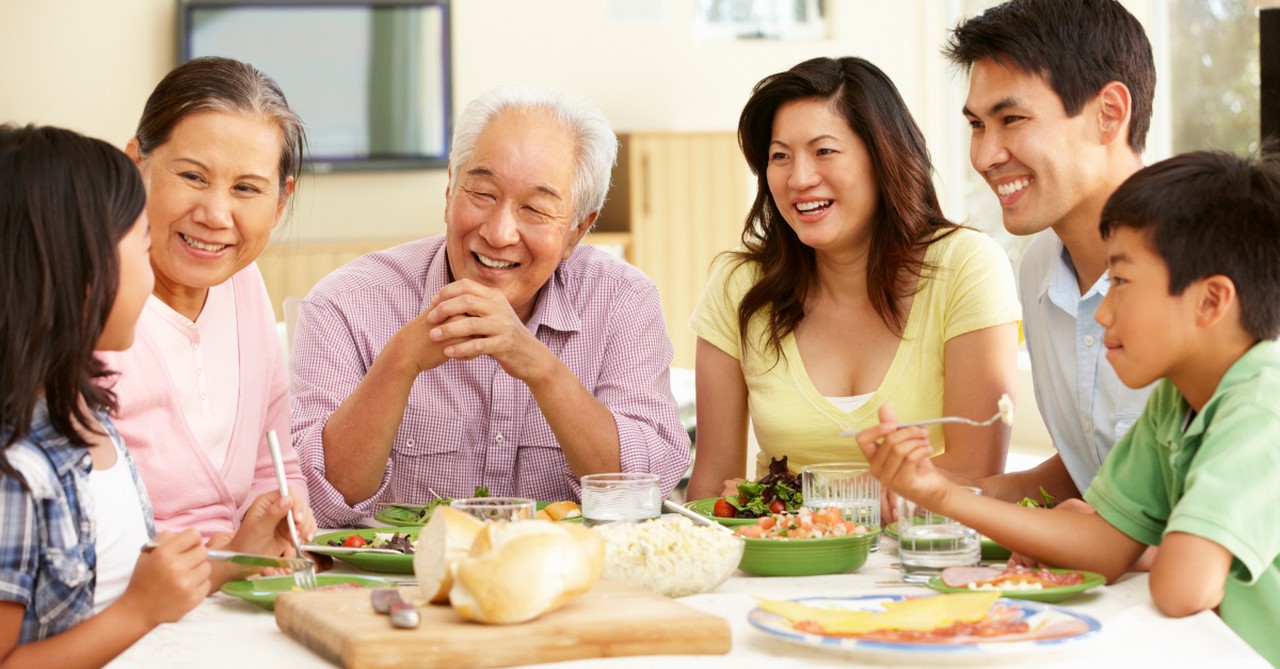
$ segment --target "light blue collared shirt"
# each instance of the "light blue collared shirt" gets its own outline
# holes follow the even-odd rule
[[[1093,318],[1111,283],[1107,271],[1083,295],[1079,292],[1077,275],[1066,248],[1054,232],[1045,231],[1031,242],[1020,264],[1019,295],[1023,310],[1025,338],[1032,365],[1032,375],[1036,400],[1050,436],[1077,488],[1083,495],[1115,442],[1131,427],[1141,413],[1152,386],[1135,390],[1123,385],[1105,358],[1104,329]]]

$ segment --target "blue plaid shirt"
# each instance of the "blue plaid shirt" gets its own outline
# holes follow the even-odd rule
[[[54,430],[48,419],[47,407],[42,400],[37,405],[29,435],[0,452],[9,471],[0,471],[0,600],[21,603],[25,609],[19,643],[28,643],[64,632],[92,616],[96,567],[94,508],[88,482],[93,460],[85,448],[74,445]],[[121,446],[120,436],[105,413],[96,413],[132,471],[150,536],[155,536],[154,523],[148,498],[133,462]],[[0,439],[6,439],[11,432],[2,430]]]

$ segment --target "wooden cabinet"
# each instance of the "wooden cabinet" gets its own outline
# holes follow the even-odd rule
[[[735,133],[707,133],[646,132],[620,135],[621,147],[610,194],[594,230],[584,241],[588,243],[624,243],[627,259],[653,279],[661,294],[667,326],[675,350],[674,367],[694,367],[695,338],[687,324],[705,286],[710,265],[718,253],[739,246],[743,224],[754,193],[751,174],[739,150]]]

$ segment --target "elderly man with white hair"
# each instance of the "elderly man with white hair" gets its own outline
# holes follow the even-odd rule
[[[668,383],[672,351],[655,286],[640,271],[598,249],[580,244],[604,204],[618,142],[600,111],[562,95],[499,87],[470,102],[457,120],[450,160],[444,234],[364,256],[331,273],[300,303],[291,365],[293,405],[292,433],[320,525],[340,527],[373,514],[378,501],[427,502],[435,495],[470,497],[478,485],[493,493],[545,500],[579,499],[579,476],[604,472],[651,472],[661,475],[664,495],[679,482],[690,461],[689,442]]]

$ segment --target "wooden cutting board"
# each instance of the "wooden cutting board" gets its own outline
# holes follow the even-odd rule
[[[393,629],[386,616],[373,612],[369,590],[344,590],[281,594],[274,608],[277,625],[285,633],[322,656],[349,669],[369,669],[387,667],[457,668],[462,667],[498,667],[599,657],[672,654],[724,654],[731,648],[731,628],[725,619],[707,614],[631,585],[605,579],[585,595],[558,610],[529,622],[516,625],[489,625],[467,622],[446,605],[422,605],[419,609],[423,623],[414,630]],[[405,587],[400,590],[407,602],[423,601],[417,587]]]

